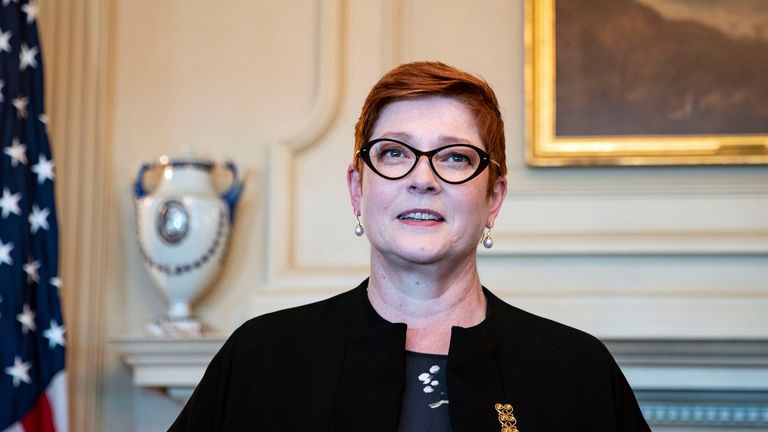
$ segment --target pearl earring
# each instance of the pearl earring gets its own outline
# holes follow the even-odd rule
[[[364,234],[364,229],[360,221],[359,214],[359,212],[355,214],[357,221],[357,223],[354,229],[354,234],[359,237],[363,236]]]
[[[482,242],[483,246],[487,249],[489,249],[493,247],[493,241],[490,235],[490,228],[488,228],[485,233]]]

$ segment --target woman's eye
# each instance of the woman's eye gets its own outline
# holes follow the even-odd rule
[[[393,158],[398,158],[403,156],[403,151],[400,149],[387,149],[383,151],[383,155],[384,157]]]
[[[469,162],[469,158],[467,156],[457,153],[452,153],[447,159],[447,161],[453,163],[467,163]]]

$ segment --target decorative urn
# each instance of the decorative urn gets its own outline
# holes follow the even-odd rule
[[[140,168],[134,184],[134,198],[139,246],[144,263],[154,283],[168,301],[167,317],[148,323],[146,329],[150,334],[159,335],[182,336],[199,335],[202,331],[202,324],[191,315],[191,304],[208,287],[219,271],[224,258],[234,217],[234,211],[243,187],[235,165],[231,161],[222,166],[231,173],[231,184],[223,191],[217,191],[214,185],[213,171],[218,166],[211,159],[195,156],[163,156],[156,162],[144,163]],[[150,190],[144,186],[146,173],[159,169],[161,175],[157,184]]]

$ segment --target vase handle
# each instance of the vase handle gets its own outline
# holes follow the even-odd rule
[[[152,169],[155,165],[155,163],[145,162],[140,167],[133,185],[133,189],[134,199],[140,199],[147,195],[147,190],[144,188],[143,183],[144,174],[145,174],[147,170]]]
[[[241,196],[244,183],[238,174],[238,167],[231,161],[227,161],[224,166],[232,175],[232,181],[229,187],[219,195],[225,201],[229,208],[230,224],[233,224],[234,220],[234,215],[236,206]]]

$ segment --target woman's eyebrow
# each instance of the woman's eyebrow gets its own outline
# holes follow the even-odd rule
[[[395,139],[408,143],[411,141],[412,137],[410,134],[403,132],[386,132],[382,134],[381,134],[380,138],[388,138]]]
[[[472,144],[471,140],[464,138],[454,136],[450,135],[440,135],[438,138],[438,142],[441,144]]]

